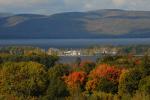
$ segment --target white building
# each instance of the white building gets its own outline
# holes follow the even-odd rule
[[[81,52],[77,50],[72,50],[68,51],[65,51],[64,54],[66,56],[80,56],[81,54]]]

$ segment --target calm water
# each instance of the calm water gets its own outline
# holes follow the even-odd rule
[[[76,60],[78,56],[60,56],[60,58],[59,62],[62,63],[69,63],[67,64],[71,63],[74,63]],[[100,58],[97,56],[80,56],[81,60],[84,61],[91,61],[96,62],[97,58]]]
[[[133,45],[138,44],[150,44],[150,38],[139,38],[133,39],[135,38],[132,38],[128,39],[0,39],[0,46],[20,45],[35,46],[47,49],[47,48],[51,47],[58,48],[83,48],[95,45],[130,45],[135,44]]]

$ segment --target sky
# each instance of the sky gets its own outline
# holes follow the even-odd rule
[[[0,0],[0,12],[15,13],[15,14],[22,13],[26,13],[43,14],[50,15],[55,13],[66,12],[71,12],[88,11],[102,9],[118,9],[131,10],[146,11],[150,11],[150,0]]]

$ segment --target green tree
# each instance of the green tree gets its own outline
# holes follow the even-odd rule
[[[57,65],[56,65],[53,67],[49,69],[48,74],[49,81],[48,85],[49,83],[46,93],[46,95],[41,99],[46,100],[56,100],[65,99],[63,98],[69,95],[69,92],[66,85],[62,79],[63,76],[68,74],[69,72],[68,67],[67,65],[59,64]]]
[[[44,65],[48,68],[53,67],[55,64],[59,59],[59,57],[55,56],[50,56],[45,54],[43,55],[12,55],[9,54],[5,55],[0,55],[1,58],[3,62],[27,62],[31,61],[39,63]]]
[[[118,84],[116,83],[111,82],[113,81],[109,81],[109,80],[105,78],[101,78],[98,83],[97,87],[96,88],[97,91],[100,91],[108,93],[113,93],[114,94],[118,92]]]
[[[2,68],[0,72],[0,88],[0,93],[12,94],[16,96],[26,96],[24,97],[33,96],[38,96],[42,95],[45,90],[47,86],[46,84],[47,82],[47,74],[45,70],[43,65],[33,62],[25,62],[15,63],[9,62],[4,64],[3,64]]]
[[[135,93],[136,91],[137,89],[138,91],[138,86],[139,82],[142,77],[142,73],[141,70],[137,69],[132,69],[122,74],[121,75],[119,81],[119,93],[120,95],[125,94],[130,94],[131,95]]]
[[[150,94],[150,76],[148,76],[140,80],[139,86],[139,90],[148,94]]]
[[[95,63],[90,61],[82,61],[80,64],[80,69],[88,74],[89,74],[91,70],[95,68]]]
[[[144,76],[150,75],[150,59],[148,55],[145,55],[142,59],[142,64],[141,68],[143,71]]]

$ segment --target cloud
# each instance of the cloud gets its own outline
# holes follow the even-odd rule
[[[126,2],[125,0],[112,0],[115,5],[118,6],[124,5]]]
[[[49,0],[0,0],[0,5],[4,5],[2,6],[6,5],[4,6],[10,5],[8,6],[13,5],[17,5],[15,6],[23,5],[36,4],[46,2]]]
[[[69,11],[84,11],[100,9],[121,9],[138,10],[150,10],[149,3],[150,5],[150,0],[0,0],[0,12],[7,12],[24,13],[35,13],[46,14],[50,14]]]

